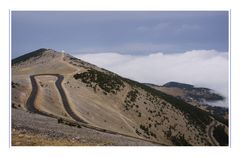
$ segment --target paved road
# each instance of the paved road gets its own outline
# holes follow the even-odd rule
[[[215,142],[215,138],[213,136],[213,132],[215,125],[216,127],[217,122],[215,120],[214,123],[211,125],[210,126],[208,130],[208,135],[210,138],[211,142],[214,146],[218,146],[218,143]]]
[[[64,108],[69,115],[76,121],[76,125],[80,125],[88,128],[103,132],[113,134],[120,135],[133,138],[142,140],[146,141],[159,145],[166,145],[161,143],[145,139],[138,137],[128,135],[116,132],[109,130],[104,129],[89,125],[89,124],[76,115],[69,105],[69,103],[66,95],[64,89],[63,89],[61,84],[64,78],[65,77],[59,74],[37,74],[35,75],[31,75],[30,78],[32,85],[32,91],[28,99],[26,104],[27,110],[33,113],[41,114],[42,115],[51,117],[55,118],[59,118],[60,117],[38,110],[35,106],[35,101],[38,90],[38,86],[35,77],[38,76],[53,76],[57,77],[57,82],[56,80],[55,84],[59,92],[60,93]],[[68,120],[64,120],[70,122],[73,124],[73,123],[75,123]],[[81,123],[78,123],[79,122]]]
[[[35,77],[34,75],[32,76],[30,76],[30,78],[32,85],[32,91],[26,103],[26,106],[27,110],[33,113],[36,113],[47,116],[51,116],[50,115],[41,111],[36,108],[35,107],[35,101],[38,89],[37,83],[34,77]],[[53,117],[52,115],[51,117]]]
[[[78,116],[75,113],[71,108],[70,106],[64,90],[63,89],[61,84],[64,78],[62,75],[58,74],[39,74],[35,75],[31,75],[30,78],[32,85],[32,91],[28,99],[26,104],[27,108],[30,112],[37,113],[43,115],[57,118],[58,117],[51,114],[43,112],[39,110],[35,107],[35,101],[38,90],[38,89],[37,83],[35,77],[38,76],[53,76],[57,77],[57,82],[56,80],[55,84],[59,92],[60,93],[64,108],[69,115],[75,120],[79,122],[85,123],[87,123]]]

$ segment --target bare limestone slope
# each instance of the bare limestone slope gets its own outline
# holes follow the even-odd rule
[[[30,95],[33,88],[31,84],[30,76],[34,75],[45,74],[42,76],[36,76],[37,88],[36,99],[32,105],[40,111],[53,115],[60,122],[64,121],[68,125],[78,126],[79,123],[66,110],[62,101],[61,94],[55,83],[57,78],[46,74],[61,74],[64,78],[61,84],[63,90],[68,100],[69,108],[73,111],[75,115],[82,119],[86,124],[80,124],[85,125],[89,128],[116,133],[120,135],[157,143],[161,145],[211,145],[208,135],[208,126],[213,120],[210,114],[183,101],[177,99],[171,96],[140,83],[124,78],[104,69],[98,67],[66,54],[57,52],[50,49],[41,49],[25,55],[13,60],[12,69],[12,107],[21,110],[27,111],[26,103]],[[13,121],[13,126],[18,126],[18,121]],[[12,117],[17,116],[18,112],[13,112]],[[36,123],[35,129],[39,128]]]

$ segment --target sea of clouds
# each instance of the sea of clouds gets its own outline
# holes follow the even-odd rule
[[[147,55],[131,55],[116,53],[106,53],[84,54],[78,54],[74,56],[86,61],[114,72],[122,76],[141,82],[148,83],[152,83],[158,85],[162,85],[168,82],[173,81],[184,83],[192,84],[198,87],[206,87],[214,90],[227,98],[228,98],[228,52],[218,52],[214,50],[195,50],[182,53],[173,53],[169,54],[158,52],[160,53],[154,53]]]

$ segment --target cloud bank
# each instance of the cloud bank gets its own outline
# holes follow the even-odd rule
[[[138,56],[134,55],[128,55],[116,53],[107,53],[85,54],[79,54],[74,56],[81,59],[114,72],[122,76],[141,82],[151,83],[159,85],[162,85],[170,81],[175,81],[185,83],[192,84],[198,87],[205,87],[210,88],[223,95],[227,98],[228,92],[228,53],[220,52],[213,50],[194,50],[189,52],[170,54],[165,54],[160,52],[151,54]]]

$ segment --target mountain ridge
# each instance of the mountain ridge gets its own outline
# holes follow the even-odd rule
[[[31,86],[29,82],[29,75],[33,75],[51,73],[55,73],[63,75],[64,79],[62,85],[70,102],[68,106],[73,109],[77,116],[82,117],[92,126],[136,137],[140,137],[151,141],[163,143],[167,145],[211,145],[211,141],[208,136],[206,130],[213,120],[218,121],[211,114],[175,97],[155,89],[133,80],[128,79],[84,61],[73,57],[67,54],[54,51],[50,49],[40,49],[31,53],[19,57],[12,62],[13,66],[12,71],[13,77],[12,84],[20,84],[13,87],[13,104],[20,104],[15,107],[21,110],[26,110],[25,102],[31,90]],[[55,78],[51,76],[37,76],[36,81],[39,88],[39,92],[35,102],[38,109],[55,115],[60,118],[63,117],[69,119],[72,118],[64,114],[64,110],[61,106],[61,101],[58,106],[55,102],[60,97],[56,93],[54,82]],[[42,55],[48,51],[53,52],[51,55]],[[59,109],[57,110],[51,107],[51,105],[57,105]],[[222,123],[218,122],[218,126]]]

